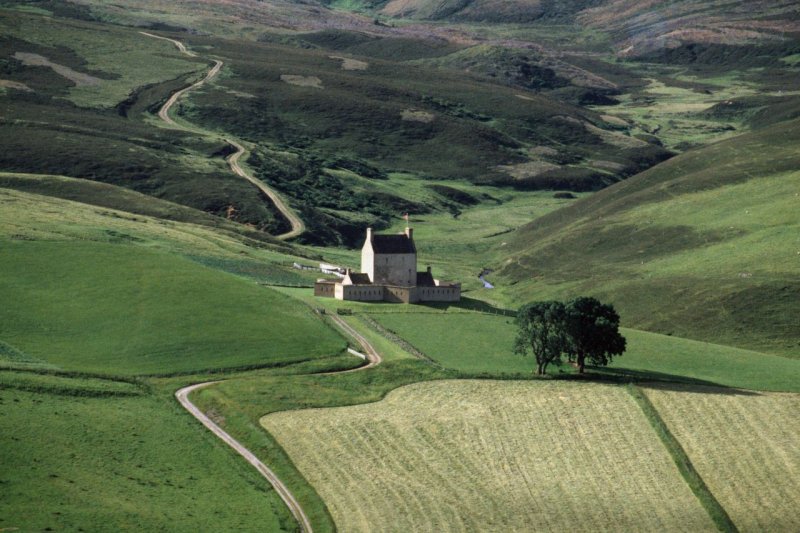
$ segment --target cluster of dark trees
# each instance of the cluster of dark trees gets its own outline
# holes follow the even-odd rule
[[[516,321],[519,328],[515,344],[515,353],[526,355],[531,352],[536,359],[538,375],[544,375],[549,364],[562,361],[562,357],[566,356],[569,361],[576,363],[580,373],[584,373],[586,361],[599,366],[606,366],[615,355],[621,355],[626,349],[626,340],[619,332],[619,316],[612,305],[602,303],[592,297],[578,297],[568,302],[552,301],[535,302],[524,305],[518,311]]]

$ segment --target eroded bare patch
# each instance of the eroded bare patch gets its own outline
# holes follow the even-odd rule
[[[27,66],[41,66],[48,67],[61,76],[75,83],[76,86],[94,86],[99,84],[103,81],[101,79],[84,73],[78,72],[70,68],[53,62],[45,57],[38,54],[25,52],[16,52],[13,57],[17,59]]]
[[[435,115],[432,113],[420,110],[406,109],[401,114],[402,120],[408,121],[412,121],[426,123],[430,123],[435,119]]]
[[[513,165],[505,165],[499,166],[496,168],[517,179],[523,179],[532,178],[543,174],[551,170],[559,168],[558,165],[545,161],[537,160],[533,160]]]
[[[292,85],[304,87],[311,87],[319,89],[323,88],[321,79],[315,76],[289,75],[285,74],[280,76],[280,79],[284,82]]]
[[[241,98],[251,99],[256,97],[255,95],[248,93],[230,89],[226,91],[232,95]]]
[[[344,70],[348,70],[352,71],[357,70],[361,71],[365,70],[369,67],[369,63],[351,58],[346,57],[342,56],[332,55],[327,57],[331,58],[329,59],[340,60],[341,62],[341,68]]]
[[[27,92],[33,92],[33,90],[24,83],[7,80],[0,79],[0,87],[5,88],[15,89]]]

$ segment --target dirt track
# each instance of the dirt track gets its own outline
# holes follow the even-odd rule
[[[308,518],[297,501],[292,494],[275,473],[262,462],[251,452],[229,434],[223,430],[190,401],[188,397],[191,392],[218,383],[218,381],[213,381],[193,385],[176,390],[175,396],[182,406],[218,437],[243,457],[265,477],[280,496],[300,525],[303,531],[311,533],[312,528]]]
[[[289,232],[276,236],[280,239],[287,240],[298,236],[305,231],[305,226],[302,220],[286,205],[281,197],[272,189],[256,178],[245,172],[239,164],[239,158],[246,153],[246,149],[238,142],[227,137],[225,141],[235,148],[237,151],[229,156],[227,160],[230,167],[233,172],[247,180],[254,185],[267,196],[290,223],[292,229]]]
[[[240,142],[228,136],[223,139],[237,151],[228,157],[227,161],[232,172],[248,181],[255,186],[268,197],[279,211],[289,222],[292,229],[284,234],[276,235],[277,239],[286,240],[294,238],[305,232],[305,226],[303,222],[276,191],[245,171],[239,164],[239,160],[247,151]],[[172,127],[200,134],[215,135],[215,134],[199,128],[177,123],[169,114],[170,109],[186,93],[201,86],[215,77],[219,72],[224,64],[221,60],[213,60],[214,65],[202,79],[195,83],[172,94],[165,104],[159,109],[158,115],[161,120]],[[180,52],[190,57],[198,57],[195,53],[188,50],[182,42],[173,39],[144,32],[138,32],[142,35],[171,42],[178,48]]]
[[[212,381],[187,386],[176,391],[175,396],[182,406],[206,427],[243,457],[267,479],[287,506],[305,533],[314,533],[309,519],[296,499],[283,482],[278,478],[276,474],[263,463],[250,451],[214,422],[195,405],[189,399],[189,394],[196,390],[210,386],[221,381]],[[327,375],[338,374],[367,370],[381,363],[382,358],[369,341],[338,316],[330,315],[332,321],[346,333],[356,339],[364,351],[367,364],[353,369],[343,371],[326,373]]]
[[[206,427],[243,457],[266,478],[287,506],[304,532],[313,533],[310,521],[297,500],[277,475],[262,462],[250,451],[213,421],[189,400],[189,395],[194,391],[220,382],[212,381],[187,386],[176,391],[175,396],[182,406]],[[290,231],[276,237],[286,240],[297,236],[305,231],[305,226],[301,219],[288,207],[279,194],[245,171],[239,164],[239,159],[247,151],[239,141],[229,137],[223,139],[237,151],[227,158],[231,171],[253,184],[266,195],[289,221],[292,227]],[[176,128],[197,133],[214,135],[210,132],[178,123],[169,116],[170,108],[186,93],[202,85],[216,76],[224,65],[222,61],[214,60],[214,65],[202,80],[174,93],[160,109],[158,115],[167,124]],[[338,316],[331,316],[332,321],[347,334],[359,342],[366,354],[350,351],[365,359],[367,364],[357,368],[339,372],[327,373],[334,374],[366,370],[382,363],[382,358],[368,340]],[[197,57],[179,41],[143,32],[139,32],[146,36],[166,40],[173,43],[181,52],[191,57]]]

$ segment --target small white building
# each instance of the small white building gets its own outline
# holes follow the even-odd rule
[[[357,273],[347,269],[341,281],[321,279],[315,283],[315,296],[336,298],[342,300],[367,301],[384,301],[400,303],[411,303],[429,301],[439,301],[452,302],[460,300],[461,283],[445,282],[433,278],[430,267],[424,272],[417,272],[417,253],[413,238],[413,230],[407,227],[404,233],[387,235],[374,234],[368,227],[361,257],[361,272]]]

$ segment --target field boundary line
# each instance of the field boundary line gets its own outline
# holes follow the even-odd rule
[[[309,519],[294,496],[274,472],[261,461],[249,450],[214,422],[189,400],[188,396],[191,392],[222,382],[220,381],[210,381],[184,387],[175,392],[175,397],[183,407],[215,435],[232,448],[257,470],[262,476],[266,478],[287,506],[300,526],[301,530],[307,533],[314,533]]]
[[[180,124],[170,117],[169,112],[173,105],[185,94],[201,86],[217,76],[224,64],[222,60],[212,59],[214,64],[202,79],[173,93],[158,111],[158,117],[169,126],[188,132],[213,136],[221,136],[222,140],[233,148],[235,152],[227,157],[226,161],[232,173],[248,181],[269,198],[273,205],[289,223],[291,227],[290,231],[274,236],[278,239],[285,240],[297,237],[306,231],[306,226],[302,220],[277,191],[267,185],[262,181],[245,171],[239,164],[239,160],[247,151],[241,142],[230,136],[224,136],[196,127]],[[198,55],[188,50],[184,44],[177,40],[141,31],[139,33],[145,36],[168,41],[175,45],[181,53],[195,59]]]
[[[379,334],[411,355],[415,358],[440,367],[440,364],[406,340],[390,330],[368,315],[360,313],[359,317],[370,327]]]
[[[645,416],[672,458],[681,475],[719,530],[730,533],[738,533],[738,529],[723,506],[718,501],[694,467],[689,457],[678,440],[671,432],[655,406],[639,386],[631,384],[627,388],[629,392],[641,409]]]

